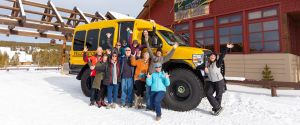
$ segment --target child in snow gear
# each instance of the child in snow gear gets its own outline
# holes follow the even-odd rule
[[[221,106],[223,91],[224,93],[225,87],[224,78],[221,72],[221,65],[228,49],[232,48],[235,46],[231,43],[228,43],[227,46],[224,51],[220,54],[219,59],[217,59],[217,55],[216,53],[212,53],[209,57],[208,63],[207,64],[205,68],[205,73],[208,75],[209,81],[207,85],[207,89],[206,94],[207,94],[207,98],[209,102],[213,108],[212,109],[214,115],[218,115],[223,109]],[[214,92],[216,92],[216,96],[215,97],[213,96]]]
[[[169,74],[162,72],[162,64],[160,63],[156,63],[155,65],[154,63],[155,70],[156,71],[151,74],[152,75],[148,74],[147,77],[147,85],[151,87],[150,102],[151,102],[150,107],[150,108],[155,110],[156,114],[156,119],[158,122],[161,118],[161,102],[165,96],[166,92],[166,87],[170,85],[170,83]]]
[[[158,48],[156,52],[156,55],[154,55],[150,46],[150,44],[153,45],[157,45],[157,39],[155,35],[156,31],[156,24],[154,20],[150,20],[151,23],[152,21],[153,27],[153,31],[150,38],[148,31],[146,30],[143,31],[143,35],[144,37],[143,41],[144,41],[147,47],[147,49],[149,53],[151,60],[148,72],[151,74],[155,71],[154,64],[157,63],[163,64],[168,61],[169,61],[172,56],[174,55],[175,51],[179,44],[176,41],[174,44],[172,49],[166,56],[162,56],[162,50],[159,45]],[[146,110],[150,110],[149,105],[150,107],[150,100],[149,96],[151,91],[150,88],[151,87],[146,86],[146,95],[147,101]]]

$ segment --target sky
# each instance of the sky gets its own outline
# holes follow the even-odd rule
[[[145,0],[50,0],[56,5],[54,6],[68,9],[72,9],[76,6],[82,11],[86,13],[94,14],[97,11],[105,15],[107,11],[111,11],[118,12],[124,14],[134,17],[137,17],[140,12],[143,8],[143,4],[147,1]],[[31,37],[14,36],[12,35],[8,37],[4,34],[0,34],[0,40],[8,41],[29,42],[34,42],[32,43],[40,42],[44,42],[49,43],[50,39],[41,38],[35,39]],[[8,5],[12,6],[11,2],[7,2],[3,0],[0,0],[0,5]],[[29,0],[31,1],[40,3],[47,4],[48,0]],[[4,9],[0,9],[0,14],[10,14],[10,11],[8,11]],[[40,16],[37,17],[29,14],[26,15],[30,18],[40,19],[42,17]],[[32,8],[29,10],[40,11],[38,12],[42,12],[45,11],[39,8]],[[1,28],[5,28],[8,27],[4,25],[0,25]],[[24,9],[28,9],[28,6],[24,6]],[[57,41],[57,43],[62,43],[62,41]]]

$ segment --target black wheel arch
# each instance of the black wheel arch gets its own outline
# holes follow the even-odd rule
[[[191,67],[193,67],[192,65],[188,63],[183,60],[172,60],[168,61],[169,62],[163,64],[163,68],[165,72],[166,71],[168,72],[174,69],[181,68],[190,70],[195,73],[202,83],[204,83],[204,76],[202,76],[202,74],[199,68],[194,69]]]
[[[77,80],[81,80],[83,74],[85,70],[89,68],[89,65],[87,64],[85,64],[81,69],[79,73],[77,74],[76,78]]]

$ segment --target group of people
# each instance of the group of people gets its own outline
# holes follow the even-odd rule
[[[112,109],[116,107],[118,103],[119,90],[121,90],[121,96],[120,107],[134,107],[138,109],[146,108],[146,110],[151,110],[156,112],[156,120],[161,120],[161,102],[166,94],[166,89],[170,84],[169,74],[162,71],[162,64],[170,59],[178,46],[178,42],[174,44],[172,49],[166,56],[162,56],[162,49],[159,47],[154,55],[149,43],[153,42],[155,38],[149,37],[148,30],[143,30],[143,40],[145,43],[148,51],[143,53],[141,45],[138,42],[138,40],[134,40],[129,46],[126,40],[121,45],[121,42],[117,42],[114,48],[103,50],[102,47],[98,47],[94,56],[87,57],[88,48],[84,47],[83,60],[88,63],[91,72],[90,74],[92,86],[90,97],[90,106],[97,105],[99,108],[103,106],[109,109]],[[104,100],[105,96],[107,99],[107,104]],[[107,34],[107,38],[111,35]],[[143,105],[144,101],[146,106]],[[154,29],[155,31],[155,24]]]
[[[94,56],[87,57],[88,48],[84,48],[83,60],[87,62],[91,71],[90,75],[91,79],[92,87],[90,95],[90,106],[97,105],[99,108],[103,106],[109,109],[117,108],[116,107],[118,103],[123,108],[128,107],[134,107],[138,109],[146,108],[146,110],[155,111],[156,113],[156,120],[160,120],[162,115],[161,110],[161,103],[166,93],[166,89],[170,84],[169,74],[162,71],[162,65],[166,62],[170,60],[179,44],[174,42],[173,49],[166,54],[168,55],[162,56],[162,49],[158,47],[155,54],[153,53],[149,43],[155,42],[155,38],[149,36],[149,32],[144,29],[142,41],[146,44],[147,50],[146,52],[142,53],[143,48],[138,42],[138,40],[133,40],[133,42],[128,44],[126,40],[121,42],[117,42],[114,48],[103,50],[102,47],[98,47]],[[234,47],[230,42],[217,60],[217,54],[213,53],[209,56],[209,60],[206,66],[205,71],[209,78],[210,82],[207,87],[206,94],[209,101],[213,108],[214,113],[218,115],[222,109],[221,105],[222,95],[224,91],[224,79],[219,68],[228,49]],[[118,101],[119,90],[121,90],[121,99],[120,104]],[[155,32],[155,21],[154,23],[153,31]],[[107,104],[104,100],[105,96],[107,99]],[[112,34],[107,34],[108,39]],[[212,95],[216,92],[216,96]],[[144,101],[146,106],[143,105]]]

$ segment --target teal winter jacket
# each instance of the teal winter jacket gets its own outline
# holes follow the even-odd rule
[[[146,81],[147,85],[151,87],[151,91],[157,92],[160,91],[166,91],[166,87],[170,85],[170,79],[165,77],[164,72],[153,72],[150,78],[147,78]]]

